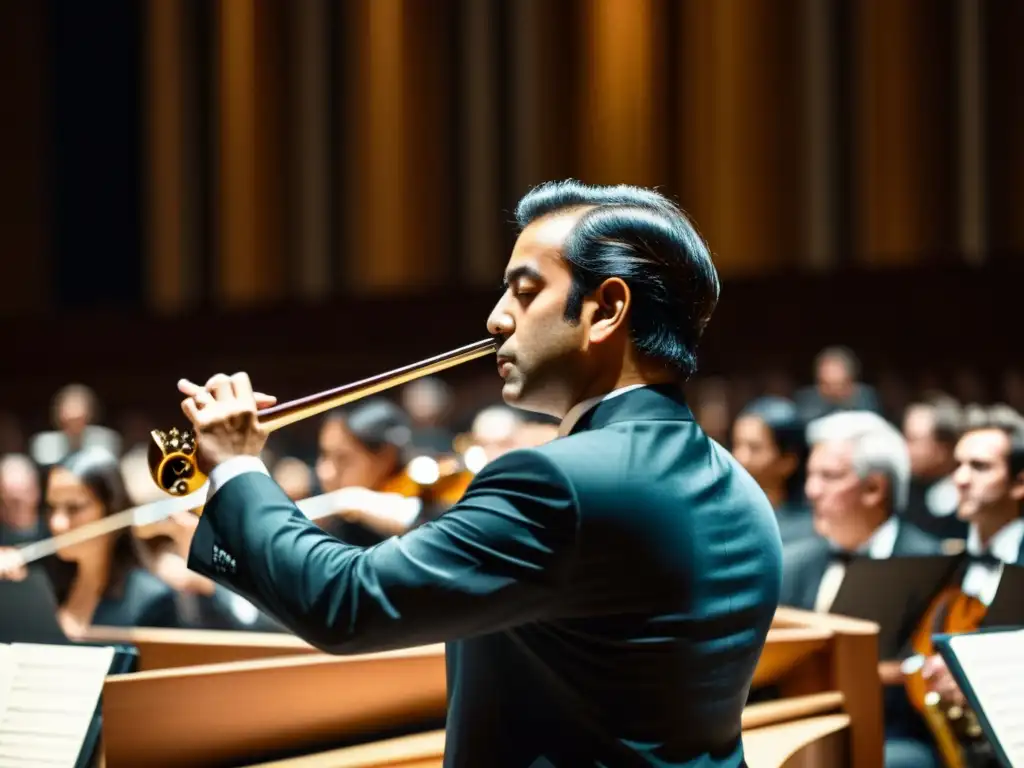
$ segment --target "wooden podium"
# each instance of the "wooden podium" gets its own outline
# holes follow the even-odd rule
[[[103,751],[106,768],[161,766],[246,766],[264,768],[440,768],[443,759],[446,694],[443,646],[430,646],[387,653],[356,656],[326,656],[292,636],[185,630],[98,630],[91,640],[134,644],[140,652],[140,672],[107,677],[103,695]],[[771,686],[779,693],[777,699],[747,706],[742,724],[747,760],[751,768],[877,768],[882,762],[883,728],[881,690],[877,672],[877,626],[867,622],[780,608],[755,675],[754,689]]]

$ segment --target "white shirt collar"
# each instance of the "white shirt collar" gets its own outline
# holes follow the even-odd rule
[[[899,530],[899,522],[896,516],[892,515],[876,529],[868,540],[855,551],[859,554],[865,554],[872,559],[886,559],[892,557]]]
[[[594,397],[581,402],[572,407],[565,416],[562,421],[559,430],[559,436],[566,436],[585,414],[599,403],[618,396],[631,390],[646,386],[645,384],[635,384],[618,388],[606,394]]]
[[[1019,558],[1021,546],[1024,539],[1024,518],[1018,518],[999,530],[990,540],[987,551],[1003,563],[1015,564]],[[982,547],[976,525],[970,524],[967,541],[967,551],[973,555],[980,555],[986,550]]]
[[[891,515],[882,525],[877,528],[867,544],[867,551],[872,559],[886,559],[892,557],[899,530],[899,521],[896,515]]]

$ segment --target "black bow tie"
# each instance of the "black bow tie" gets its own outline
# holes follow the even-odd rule
[[[968,554],[967,557],[968,561],[972,564],[978,564],[993,568],[998,568],[1003,564],[1001,560],[989,552],[985,552],[980,554]]]
[[[862,559],[867,556],[860,553],[843,550],[830,550],[830,561],[846,564],[858,559]]]

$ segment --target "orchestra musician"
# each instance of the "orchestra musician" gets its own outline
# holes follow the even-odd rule
[[[906,502],[909,479],[909,455],[903,436],[881,416],[867,411],[839,412],[811,421],[806,432],[811,449],[807,467],[806,496],[812,507],[817,537],[795,543],[786,550],[781,601],[783,605],[828,613],[845,577],[845,560],[856,554],[875,559],[903,556],[940,554],[942,543],[898,515]],[[885,768],[926,768],[935,764],[936,759],[927,727],[911,706],[905,693],[899,659],[881,659],[879,673],[884,692],[885,736]]]
[[[58,605],[58,620],[65,634],[72,639],[80,639],[92,625],[126,627],[179,627],[180,623],[174,591],[145,569],[137,543],[130,530],[124,530],[67,546],[46,562]],[[93,447],[74,452],[49,470],[45,492],[45,504],[49,530],[53,537],[126,509],[129,505],[118,460],[104,448]],[[25,578],[25,565],[0,568],[0,578]]]
[[[783,545],[815,536],[813,517],[804,497],[804,470],[808,454],[804,423],[794,402],[781,397],[763,397],[751,403],[741,411],[733,425],[732,434],[732,452],[739,462],[758,482],[775,508]]]
[[[1024,565],[1024,434],[1020,417],[1008,408],[995,408],[973,412],[954,450],[955,469],[952,476],[960,498],[956,516],[968,526],[966,550],[950,586],[939,594],[922,620],[913,642],[915,652],[926,660],[919,676],[911,676],[907,681],[908,694],[916,707],[923,712],[925,693],[936,691],[945,704],[965,708],[965,700],[941,656],[937,654],[932,643],[933,634],[955,634],[977,631],[1000,584],[1002,564]],[[987,755],[986,745],[979,743],[970,765],[998,765],[997,757]]]
[[[505,272],[506,286],[486,324],[498,342],[497,360],[506,403],[559,417],[561,437],[536,448],[511,451],[484,466],[460,501],[439,518],[366,549],[344,544],[309,523],[271,479],[257,457],[266,438],[255,411],[274,400],[255,396],[247,374],[215,375],[203,387],[182,379],[183,409],[197,431],[199,469],[209,472],[210,496],[193,540],[189,565],[265,607],[294,632],[329,653],[357,653],[446,641],[450,683],[445,766],[744,766],[740,718],[778,601],[782,546],[772,506],[749,474],[693,421],[681,384],[695,369],[697,344],[717,302],[719,283],[709,250],[683,213],[660,194],[635,187],[592,187],[571,181],[543,185],[524,196],[516,209],[520,231]]]
[[[321,488],[326,492],[347,488],[362,488],[376,493],[363,495],[364,505],[341,508],[336,516],[323,520],[321,527],[347,543],[363,546],[370,546],[438,515],[459,497],[471,478],[470,473],[463,473],[464,482],[458,483],[452,498],[433,498],[421,493],[421,488],[408,473],[412,432],[411,420],[401,408],[389,400],[378,397],[358,402],[349,408],[332,411],[321,425],[316,473]]]

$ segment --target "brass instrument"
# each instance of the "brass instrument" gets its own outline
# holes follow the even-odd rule
[[[967,759],[967,754],[984,752],[984,736],[976,714],[970,709],[943,700],[939,692],[928,690],[921,699],[921,712],[930,731],[935,739],[937,748],[945,768],[970,768],[974,761]],[[925,656],[915,655],[904,661],[901,670],[907,678],[908,684],[922,690],[928,688],[921,671],[925,661]],[[965,746],[970,747],[970,752],[965,754]]]
[[[921,714],[933,735],[945,768],[977,768],[995,764],[992,748],[985,737],[975,712],[969,707],[963,707],[943,700],[937,692],[931,691],[921,672],[925,660],[935,652],[931,637],[935,634],[954,634],[976,631],[984,619],[986,606],[961,592],[959,586],[950,586],[941,591],[936,597],[922,619],[912,639],[915,655],[907,659],[902,666],[908,699]]]
[[[261,424],[268,432],[408,382],[478,358],[496,351],[496,342],[492,339],[485,339],[434,357],[376,376],[261,410],[257,414]],[[174,429],[165,431],[155,430],[151,432],[152,441],[147,456],[151,474],[158,487],[174,496],[183,496],[196,491],[206,483],[206,476],[198,467],[196,457],[196,437],[191,429]]]

